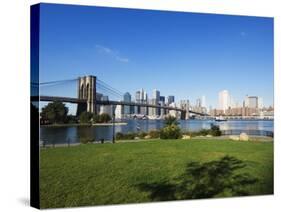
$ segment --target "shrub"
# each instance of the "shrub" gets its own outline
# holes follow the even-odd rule
[[[85,144],[93,142],[95,139],[91,138],[86,138],[88,137],[84,138],[81,138],[79,139],[80,143]]]
[[[212,124],[211,126],[210,133],[212,136],[221,136],[221,132],[219,126],[217,126]]]
[[[160,136],[160,131],[158,130],[150,130],[152,131],[148,131],[150,132],[148,133],[151,139],[152,138],[159,138]]]
[[[115,138],[116,140],[120,140],[124,138],[124,134],[120,132],[118,132],[117,134],[116,132]]]
[[[173,116],[169,115],[170,116],[166,117],[164,122],[165,124],[165,126],[177,125],[180,123],[177,122],[177,118]]]
[[[137,136],[142,139],[146,136],[147,136],[147,133],[145,132],[140,132],[140,134],[139,132]]]
[[[99,121],[99,115],[93,115],[92,120],[93,123],[98,123]]]
[[[136,133],[130,132],[129,133],[125,135],[125,139],[129,140],[133,140],[137,135]]]
[[[103,113],[99,115],[93,115],[92,118],[93,123],[106,123],[110,121],[111,119],[110,115],[106,113]]]
[[[160,138],[163,139],[178,139],[182,137],[181,131],[179,127],[175,125],[171,124],[173,125],[167,126],[161,129],[160,134]]]
[[[124,134],[120,132],[117,132],[115,136],[116,140],[133,140],[136,136],[138,134],[130,132],[126,134]]]
[[[210,133],[209,130],[205,129],[201,129],[198,133],[198,135],[206,136],[207,135]]]
[[[207,136],[205,135],[220,136],[221,134],[221,132],[219,126],[214,125],[212,124],[210,129],[202,129],[199,131],[195,131],[191,132],[193,131],[183,133],[183,134],[188,135],[192,137],[197,136]]]

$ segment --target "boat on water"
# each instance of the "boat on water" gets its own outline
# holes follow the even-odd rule
[[[217,122],[223,121],[227,121],[227,119],[226,119],[221,116],[217,117],[215,117],[215,121],[219,121]]]

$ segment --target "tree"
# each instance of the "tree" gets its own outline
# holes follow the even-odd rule
[[[103,113],[99,115],[99,122],[102,123],[106,123],[110,121],[111,119],[110,115],[106,113]]]
[[[44,107],[42,108],[41,117],[50,121],[50,123],[64,123],[67,119],[68,108],[63,103],[58,101],[53,101],[55,102],[50,103]]]
[[[180,127],[177,125],[179,124],[176,117],[172,116],[169,115],[169,116],[165,118],[165,127],[160,130],[160,138],[163,139],[178,139],[182,136]]]
[[[178,139],[182,137],[181,130],[177,125],[172,124],[172,125],[167,126],[161,129],[160,132],[160,139]]]
[[[211,135],[216,136],[221,136],[222,132],[220,130],[219,126],[217,126],[213,124],[211,124],[211,130],[210,128]]]
[[[93,113],[85,111],[81,113],[79,117],[80,122],[83,123],[87,123],[91,122],[91,120],[93,117]]]
[[[67,123],[74,124],[78,122],[77,117],[74,115],[68,115],[67,118]]]

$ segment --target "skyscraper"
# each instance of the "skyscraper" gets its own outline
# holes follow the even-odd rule
[[[201,98],[201,106],[206,108],[207,107],[206,102],[206,97],[204,94]]]
[[[111,117],[112,115],[112,106],[108,105],[101,105],[100,108],[100,114],[105,113],[110,115]],[[107,96],[101,96],[101,100],[104,101],[108,101],[109,99],[109,97]]]
[[[155,99],[158,103],[160,100],[160,91],[159,91],[155,89],[153,91],[152,99]]]
[[[170,105],[170,104],[175,102],[175,96],[170,95],[169,97],[168,95],[168,105]]]
[[[123,115],[124,111],[122,110],[123,106],[121,105],[117,105],[115,109],[115,118],[118,119],[122,119],[123,117]]]
[[[249,107],[249,99],[247,94],[246,96],[243,103],[243,107]]]
[[[160,100],[160,91],[159,91],[155,89],[154,89],[152,93],[152,102],[154,105],[158,105]],[[159,116],[160,114],[160,109],[158,108],[153,108],[153,110],[152,115],[155,116]]]
[[[219,109],[224,111],[225,112],[231,105],[231,98],[229,92],[226,90],[222,90],[224,91],[220,91],[219,94]]]
[[[249,104],[248,107],[251,108],[258,108],[258,97],[256,96],[249,96],[248,99]]]
[[[263,102],[263,98],[262,97],[258,97],[258,108],[261,109],[264,107]]]
[[[201,108],[202,106],[202,102],[200,98],[199,97],[196,101],[196,106],[197,108]]]
[[[165,96],[160,96],[160,98],[159,102],[161,106],[165,106]],[[160,108],[160,116],[163,117],[165,115],[166,111],[166,110],[162,108],[161,110]]]
[[[160,96],[160,101],[165,103],[165,96]]]
[[[136,91],[135,96],[135,102],[137,103],[141,103],[141,92],[140,91]],[[137,114],[140,114],[140,107],[139,106],[135,106],[134,112]]]
[[[147,95],[146,91],[144,91],[143,87],[141,90],[137,91],[135,95],[135,99],[136,103],[141,103],[146,104],[147,102]],[[146,107],[142,107],[136,106],[135,109],[135,113],[140,114],[146,115],[147,114],[147,110]]]
[[[136,103],[140,103],[141,99],[141,92],[140,91],[136,91],[135,95],[135,99]]]
[[[123,101],[126,102],[131,102],[131,96],[129,92],[126,92],[123,96]],[[130,113],[130,106],[124,106],[124,115],[129,115]]]

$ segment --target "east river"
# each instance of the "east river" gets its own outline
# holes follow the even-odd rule
[[[40,141],[46,144],[59,144],[74,143],[78,143],[80,138],[91,138],[97,140],[103,139],[106,140],[111,140],[113,133],[113,126],[77,126],[55,127],[50,126],[46,127],[42,126],[40,129]],[[226,131],[232,130],[234,133],[240,133],[240,131],[251,132],[259,133],[264,131],[269,132],[274,132],[274,127],[273,120],[230,120],[226,121],[218,122],[211,120],[179,120],[180,126],[183,131],[197,131],[201,129],[209,129],[213,123],[214,124],[219,125],[221,130]],[[121,132],[123,133],[144,131],[147,132],[154,129],[158,129],[162,128],[164,124],[164,120],[139,120],[126,120],[127,125],[115,125],[115,132]]]

